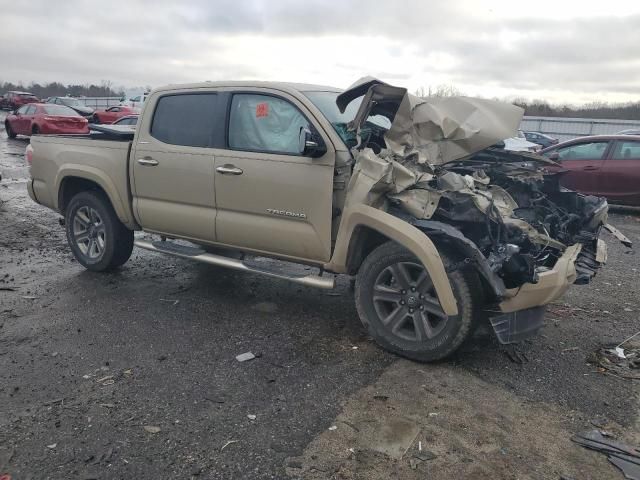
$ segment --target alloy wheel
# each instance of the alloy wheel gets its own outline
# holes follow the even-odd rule
[[[400,262],[391,265],[382,270],[376,279],[373,291],[373,302],[375,310],[384,328],[394,335],[408,341],[421,342],[435,337],[442,332],[448,322],[448,317],[441,307],[431,279],[421,264],[410,262]]]

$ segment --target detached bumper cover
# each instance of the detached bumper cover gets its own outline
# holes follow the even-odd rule
[[[499,342],[503,344],[517,343],[536,334],[540,328],[544,325],[545,305],[524,310],[508,313],[490,318],[490,321]]]
[[[514,312],[548,304],[563,295],[569,287],[575,282],[577,277],[576,266],[576,261],[582,249],[582,244],[576,244],[567,248],[564,253],[557,261],[553,269],[538,273],[538,283],[535,284],[527,283],[518,288],[506,290],[508,298],[499,304],[500,310],[505,313]]]

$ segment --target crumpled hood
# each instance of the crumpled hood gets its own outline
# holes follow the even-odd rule
[[[349,126],[351,130],[359,131],[370,115],[383,115],[391,121],[391,126],[384,137],[388,150],[401,157],[417,156],[417,163],[432,165],[438,165],[462,158],[482,150],[507,138],[515,136],[524,112],[522,108],[504,102],[468,97],[452,97],[424,99],[411,94],[404,88],[392,86],[372,77],[364,77],[356,82],[338,97],[337,102],[339,108],[343,113],[350,101],[365,95],[356,116]]]

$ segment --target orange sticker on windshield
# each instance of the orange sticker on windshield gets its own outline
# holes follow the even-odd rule
[[[264,117],[268,116],[269,111],[268,104],[266,103],[258,103],[256,107],[256,116],[257,118]]]

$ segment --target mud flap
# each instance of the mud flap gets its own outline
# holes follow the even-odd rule
[[[490,317],[490,322],[498,340],[502,344],[516,343],[535,335],[544,324],[545,306],[539,306],[523,310],[507,313],[501,315]]]

